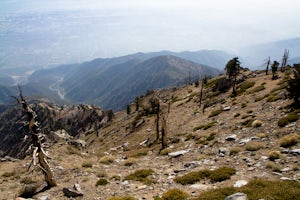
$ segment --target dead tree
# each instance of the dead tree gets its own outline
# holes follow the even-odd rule
[[[34,147],[33,156],[32,161],[28,169],[30,169],[32,163],[35,167],[37,163],[37,158],[38,160],[40,169],[41,169],[44,175],[44,178],[49,188],[57,185],[56,181],[54,180],[53,173],[47,161],[49,157],[43,148],[44,145],[42,141],[44,137],[39,127],[39,124],[35,119],[37,116],[35,112],[29,107],[22,93],[20,86],[18,86],[19,90],[19,98],[15,97],[13,97],[18,103],[22,105],[23,110],[25,111],[28,118],[28,124],[30,135],[32,139],[32,144]]]
[[[284,70],[285,65],[286,67],[288,57],[289,55],[289,50],[285,49],[284,54],[282,60],[281,68],[281,72],[285,71]]]
[[[162,117],[161,115],[162,122],[161,135],[162,139],[161,137],[162,145],[160,151],[166,148],[167,146],[167,127],[166,123],[167,124],[166,120],[167,120],[165,115],[163,114],[165,113],[161,113]]]
[[[270,57],[268,57],[266,69],[265,73],[266,71],[266,75],[268,75],[268,73],[270,62]]]
[[[158,95],[156,95],[152,98],[151,103],[151,104],[153,112],[156,116],[155,122],[156,130],[156,137],[155,142],[157,142],[159,140],[160,136],[160,131],[161,133],[161,142],[162,146],[159,152],[167,147],[167,113],[169,113],[169,106],[168,104],[167,112],[165,113],[162,108],[160,101],[160,99]],[[160,127],[161,125],[161,129]]]
[[[204,77],[201,81],[201,86],[199,100],[199,109],[201,107],[203,95],[204,81]]]

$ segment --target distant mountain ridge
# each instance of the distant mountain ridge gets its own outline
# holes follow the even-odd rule
[[[49,95],[53,98],[63,98],[64,100],[76,103],[86,103],[99,105],[105,109],[111,109],[118,110],[122,109],[136,97],[143,94],[148,90],[176,86],[182,84],[184,79],[189,76],[194,77],[201,77],[205,75],[211,76],[215,76],[221,73],[221,70],[171,55],[166,54],[169,52],[157,52],[155,53],[139,53],[120,57],[103,59],[101,58],[79,64],[67,65],[63,65],[55,68],[39,70],[33,73],[28,79],[28,83],[24,86],[31,95],[30,90],[36,92],[35,95],[47,96]],[[185,54],[192,57],[198,54],[189,52]],[[219,63],[225,61],[225,57],[221,59],[215,59]]]
[[[262,69],[262,65],[266,62],[267,58],[270,56],[271,61],[277,60],[279,62],[283,61],[282,60],[283,54],[285,49],[289,50],[289,56],[288,63],[293,64],[299,60],[300,54],[300,37],[296,38],[289,39],[272,42],[270,42],[263,44],[255,45],[241,49],[239,53],[251,66],[251,68],[260,69]]]

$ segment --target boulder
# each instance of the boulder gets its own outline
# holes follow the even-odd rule
[[[229,196],[226,197],[225,200],[248,200],[248,198],[246,194],[242,193],[236,193],[234,194],[233,194]]]
[[[254,120],[251,125],[253,127],[258,127],[262,126],[263,122],[259,120]]]
[[[227,141],[236,141],[237,139],[237,135],[233,134],[233,135],[228,136],[224,139]]]

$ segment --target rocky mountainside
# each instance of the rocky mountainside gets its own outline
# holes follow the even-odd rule
[[[57,129],[64,132],[67,131],[69,138],[78,138],[82,134],[91,131],[97,131],[111,122],[113,115],[113,111],[105,111],[98,107],[94,106],[81,105],[65,107],[38,101],[40,102],[32,102],[30,105],[37,115],[37,120],[40,124],[40,127],[43,131],[46,137],[51,144],[57,141],[58,136],[56,133]],[[31,137],[28,137],[29,133],[26,117],[20,105],[16,105],[6,109],[0,116],[1,125],[0,126],[0,137],[2,138],[0,144],[0,151],[3,156],[9,156],[19,158],[24,158],[31,141]]]
[[[57,180],[58,186],[34,195],[34,199],[44,198],[55,199],[69,199],[68,194],[64,188],[72,188],[75,183],[77,188],[81,188],[79,199],[175,199],[174,195],[181,195],[183,199],[222,199],[236,192],[243,192],[251,199],[299,199],[299,191],[300,171],[299,167],[300,145],[299,141],[300,133],[300,110],[291,106],[292,101],[286,98],[286,89],[289,72],[278,74],[280,79],[272,80],[272,75],[265,75],[265,71],[257,71],[253,72],[244,70],[239,78],[236,97],[231,95],[231,89],[222,87],[224,82],[224,75],[208,80],[204,87],[202,104],[199,108],[200,86],[190,85],[156,91],[140,98],[138,111],[135,103],[130,106],[130,115],[124,111],[116,112],[111,123],[101,128],[97,125],[100,120],[79,117],[75,114],[61,114],[52,121],[40,120],[46,124],[62,122],[59,127],[67,131],[47,129],[61,134],[67,132],[72,135],[72,129],[65,128],[67,122],[83,121],[79,127],[84,126],[78,139],[85,141],[87,145],[87,149],[81,150],[76,148],[62,137],[49,147],[47,151],[52,158],[50,164]],[[38,190],[43,181],[41,175],[36,172],[28,173],[26,169],[31,160],[30,155],[22,160],[16,160],[5,158],[0,164],[0,195],[2,199],[12,199],[20,193],[24,194],[24,188],[32,187]],[[160,152],[161,142],[156,140],[156,116],[151,109],[151,100],[155,95],[159,96],[162,111],[166,120],[166,131],[168,147]],[[11,115],[1,115],[1,122],[14,117],[11,111]],[[93,111],[95,107],[85,107],[86,110]],[[81,110],[81,106],[76,106],[77,110]],[[96,125],[85,125],[89,123],[94,124],[96,120]],[[68,110],[61,107],[62,112]]]

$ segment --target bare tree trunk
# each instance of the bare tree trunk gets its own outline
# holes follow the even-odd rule
[[[35,162],[37,156],[39,163],[39,164],[42,171],[44,175],[44,177],[48,187],[52,187],[57,185],[56,181],[54,180],[53,173],[46,159],[48,157],[43,148],[43,144],[41,140],[42,137],[43,139],[43,135],[40,130],[38,126],[38,122],[36,120],[35,122],[36,114],[28,105],[26,101],[23,96],[21,89],[19,85],[19,94],[20,98],[19,100],[17,97],[13,97],[17,100],[18,103],[22,105],[23,109],[26,113],[28,117],[29,126],[29,130],[31,134],[33,144],[36,148],[36,149],[33,153],[33,162],[35,165],[36,161]]]
[[[154,99],[156,106],[156,140],[154,141],[158,141],[159,139],[159,122],[160,118],[159,120],[160,116],[159,118],[160,112],[160,105],[159,100],[156,96],[155,99],[155,101]]]
[[[282,73],[284,70],[284,68],[286,65],[289,53],[290,52],[286,49],[285,49],[282,61],[281,70]]]
[[[270,62],[270,58],[269,56],[267,63],[266,71],[266,75],[268,75],[268,73]]]
[[[166,119],[164,115],[162,113],[162,118],[161,116],[162,120],[162,146],[160,151],[166,148],[167,146],[167,130]]]
[[[202,78],[201,84],[200,95],[199,99],[200,97],[199,109],[201,107],[203,94],[204,81]]]

